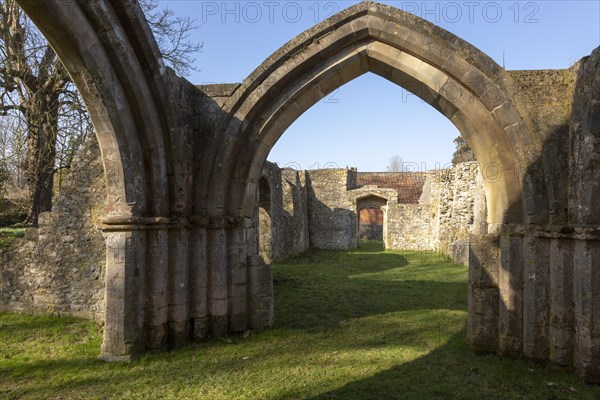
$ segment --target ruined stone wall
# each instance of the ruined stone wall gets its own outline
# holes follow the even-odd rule
[[[422,197],[421,204],[398,204],[396,190],[368,186],[356,189],[356,171],[347,169],[302,171],[278,168],[276,164],[266,163],[263,170],[263,178],[269,185],[268,231],[265,219],[257,208],[256,220],[249,229],[256,237],[248,242],[258,247],[265,262],[282,260],[305,251],[310,247],[330,249],[352,249],[356,247],[358,230],[357,207],[373,195],[385,206],[384,239],[388,249],[434,250],[444,245],[443,251],[452,252],[453,244],[469,235],[478,223],[484,223],[485,209],[478,215],[478,205],[485,204],[481,189],[481,178],[475,163],[461,165],[454,169],[429,174],[426,183],[429,189]],[[39,229],[29,229],[25,239],[18,240],[13,250],[4,253],[0,276],[0,305],[1,309],[37,313],[49,313],[79,316],[100,321],[103,317],[105,243],[97,223],[105,201],[104,177],[96,139],[90,139],[79,152],[55,202],[53,212],[42,214]]]
[[[387,235],[386,248],[393,250],[411,250],[418,251],[435,250],[434,240],[429,235],[432,219],[430,214],[428,205],[410,204],[400,204],[389,202],[387,210]]]
[[[547,214],[525,215],[525,223],[548,223],[555,224],[567,222],[568,190],[568,166],[569,154],[568,150],[569,123],[574,86],[577,76],[577,66],[573,68],[562,70],[540,70],[508,71],[518,84],[515,102],[523,114],[528,116],[528,120],[535,143],[528,149],[529,153],[538,145],[540,157],[536,159],[523,171],[517,171],[516,178],[530,181],[537,190],[525,193],[525,201],[536,208],[542,210],[547,203],[549,209]]]
[[[566,71],[525,71],[511,72],[521,87],[520,100],[523,113],[528,116],[542,147],[539,156],[526,172],[529,180],[546,180],[546,191],[526,193],[524,201],[529,205],[550,203],[548,215],[539,213],[526,216],[524,224],[505,225],[499,235],[482,236],[471,242],[470,257],[468,341],[478,351],[523,354],[530,358],[548,360],[559,365],[575,366],[588,382],[600,383],[600,326],[598,318],[600,307],[600,225],[600,161],[600,47],[588,56]]]
[[[432,219],[429,235],[432,239],[433,247],[442,251],[457,260],[466,264],[468,260],[468,238],[472,235],[478,235],[486,232],[486,202],[483,187],[483,177],[476,162],[461,163],[450,169],[436,171],[431,177],[430,212]]]
[[[259,253],[267,263],[286,259],[309,249],[309,232],[307,194],[306,176],[304,171],[297,171],[289,169],[281,169],[275,164],[266,162],[263,168],[262,178],[268,187],[268,210],[260,206],[257,211],[257,216],[259,223],[258,237]],[[262,195],[260,192],[263,186],[259,184],[259,206]]]
[[[308,198],[308,192],[306,174],[302,171],[297,171],[290,169],[281,169],[282,185],[283,215],[285,223],[281,231],[284,238],[284,248],[279,259],[285,259],[292,255],[299,254],[309,249],[310,245],[309,229]]]
[[[470,235],[484,233],[486,228],[485,194],[483,188],[483,177],[476,162],[459,163],[453,168],[436,171],[429,173],[424,184],[423,192],[418,204],[399,204],[395,202],[389,202],[387,214],[388,234],[388,243],[387,247],[391,249],[440,250],[460,262],[467,263],[468,259],[468,239]]]
[[[0,309],[37,314],[72,315],[103,322],[104,314],[103,310],[105,283],[104,279],[105,249],[104,239],[97,226],[97,221],[101,214],[106,196],[103,171],[97,141],[91,138],[82,147],[73,161],[72,168],[66,177],[59,196],[54,201],[53,212],[41,214],[38,229],[28,229],[25,238],[16,240],[12,249],[3,253],[0,268]]]
[[[347,191],[355,185],[356,179],[356,171],[347,169],[323,169],[306,171],[308,187],[308,204],[310,245],[315,248],[345,250],[356,248],[357,242],[357,216],[354,203],[348,196]]]

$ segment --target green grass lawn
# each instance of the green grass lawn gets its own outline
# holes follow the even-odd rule
[[[212,340],[175,351],[146,355],[133,364],[107,364],[97,360],[101,339],[100,329],[92,323],[74,319],[0,314],[0,399],[101,399],[112,398],[135,399],[374,399],[543,399],[600,399],[600,387],[584,386],[572,371],[535,364],[526,360],[490,355],[477,356],[469,351],[465,343],[467,268],[447,261],[431,253],[401,253],[381,251],[378,243],[363,243],[357,252],[315,251],[294,260],[274,265],[276,322],[274,329]]]

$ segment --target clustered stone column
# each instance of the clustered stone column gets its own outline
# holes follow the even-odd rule
[[[164,218],[114,218],[106,220],[103,229],[107,251],[106,278],[106,326],[101,358],[111,361],[129,361],[144,350],[178,346],[192,340],[204,339],[207,335],[222,336],[228,333],[269,327],[273,320],[272,271],[258,255],[254,220],[249,218],[233,219],[218,219],[196,218],[175,220]]]
[[[596,268],[600,261],[600,229],[591,226],[567,227],[553,230],[522,226],[509,226],[497,236],[489,235],[472,238],[470,248],[468,341],[475,351],[521,354],[534,359],[549,360],[560,365],[575,366],[588,382],[597,382],[600,375],[600,294],[596,290],[600,285],[600,269]]]

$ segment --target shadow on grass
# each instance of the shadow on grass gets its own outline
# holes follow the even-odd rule
[[[4,348],[15,357],[0,361],[0,398],[150,398],[173,399],[193,398],[228,399],[393,399],[599,399],[599,391],[581,385],[573,373],[536,366],[525,360],[494,356],[478,356],[470,352],[464,342],[467,288],[465,267],[449,262],[436,262],[416,253],[397,253],[377,251],[373,244],[351,252],[314,252],[274,267],[277,321],[275,329],[254,333],[248,337],[237,335],[190,346],[170,352],[147,354],[134,364],[106,364],[95,359],[93,355],[100,338],[78,347],[65,340],[48,345],[48,340],[64,329],[72,336],[93,329],[89,322],[74,323],[69,319],[0,314],[1,327],[10,327],[10,334],[18,335],[45,326],[48,335],[31,342],[45,350],[36,352],[11,340],[0,344],[0,357]]]
[[[448,343],[411,362],[403,363],[370,377],[350,382],[339,388],[310,397],[298,397],[296,393],[288,393],[279,399],[288,399],[301,398],[313,400],[370,400],[391,399],[414,400],[447,400],[451,399],[482,400],[532,399],[541,400],[567,400],[598,399],[600,395],[600,387],[585,386],[573,371],[565,368],[553,368],[521,358],[503,357],[491,354],[477,355],[469,351],[464,341],[465,329],[452,337]]]
[[[384,242],[382,241],[366,240],[362,240],[359,242],[358,249],[359,251],[380,252],[384,252],[385,250]]]
[[[398,312],[441,309],[466,311],[467,299],[466,268],[445,259],[440,262],[439,255],[432,253],[405,253],[383,252],[380,242],[363,242],[357,251],[339,252],[319,250],[310,252],[291,261],[273,265],[274,279],[276,326],[298,329],[315,330],[337,327],[344,321],[352,319]]]

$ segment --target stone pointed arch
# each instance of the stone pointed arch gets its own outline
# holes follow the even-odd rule
[[[167,72],[160,58],[158,48],[137,1],[51,1],[18,0],[17,2],[43,33],[72,77],[85,102],[93,123],[100,146],[106,176],[107,202],[104,231],[107,249],[105,334],[102,349],[103,357],[107,359],[127,359],[144,349],[144,296],[146,256],[146,241],[153,241],[164,247],[166,236],[160,237],[145,234],[141,226],[150,220],[169,215],[169,183],[166,158],[169,139],[167,126],[172,118],[163,99],[168,98],[166,91]]]
[[[152,104],[151,83],[152,74],[158,75],[159,63],[158,51],[150,33],[144,30],[145,22],[143,15],[136,5],[114,7],[104,1],[96,2],[79,2],[19,0],[19,4],[44,34],[76,83],[91,116],[101,148],[107,181],[108,209],[110,215],[144,215],[148,208],[165,208],[158,204],[149,205],[150,199],[159,194],[147,178],[144,151],[148,148],[144,138],[153,138],[155,147],[162,149],[161,127],[158,118],[143,119],[139,117],[156,110],[156,105]],[[156,163],[150,165],[154,169],[164,169],[164,153]],[[114,21],[135,22],[135,31],[120,24],[115,26]],[[111,30],[102,30],[101,26],[111,25]],[[166,172],[162,170],[162,176],[166,178]]]
[[[261,168],[271,148],[294,120],[328,93],[367,72],[375,73],[414,93],[450,119],[471,146],[486,177],[485,186],[488,202],[488,220],[491,230],[497,230],[501,224],[522,222],[527,211],[523,209],[527,183],[522,174],[533,161],[520,151],[522,145],[535,146],[535,141],[512,99],[515,85],[508,73],[482,52],[454,35],[428,22],[393,7],[371,2],[363,2],[347,9],[299,35],[273,54],[246,79],[223,107],[231,115],[222,128],[222,140],[218,151],[220,155],[219,170],[213,173],[213,187],[220,188],[208,202],[214,213],[220,210],[239,216],[251,215],[255,190]],[[228,199],[226,207],[222,199]]]
[[[598,130],[593,118],[597,113],[598,50],[575,68],[548,75],[547,71],[505,71],[481,51],[437,26],[394,8],[371,2],[357,4],[302,33],[270,57],[240,85],[217,85],[196,88],[165,68],[138,3],[130,0],[17,0],[46,36],[73,77],[90,111],[100,143],[108,187],[108,204],[104,229],[107,247],[105,333],[102,354],[105,359],[130,359],[144,350],[174,345],[210,334],[215,336],[270,326],[273,321],[273,282],[270,268],[258,258],[253,212],[262,166],[272,146],[295,119],[332,90],[370,71],[411,91],[449,118],[472,146],[486,179],[489,231],[501,234],[481,235],[469,246],[468,342],[478,351],[515,353],[577,367],[588,378],[597,380],[599,375],[600,334],[594,313],[598,308],[600,244],[593,203],[595,190],[594,150],[587,149]],[[528,87],[524,82],[561,87],[549,95]],[[558,115],[550,124],[539,123],[551,113]],[[570,150],[562,145],[569,127]]]

